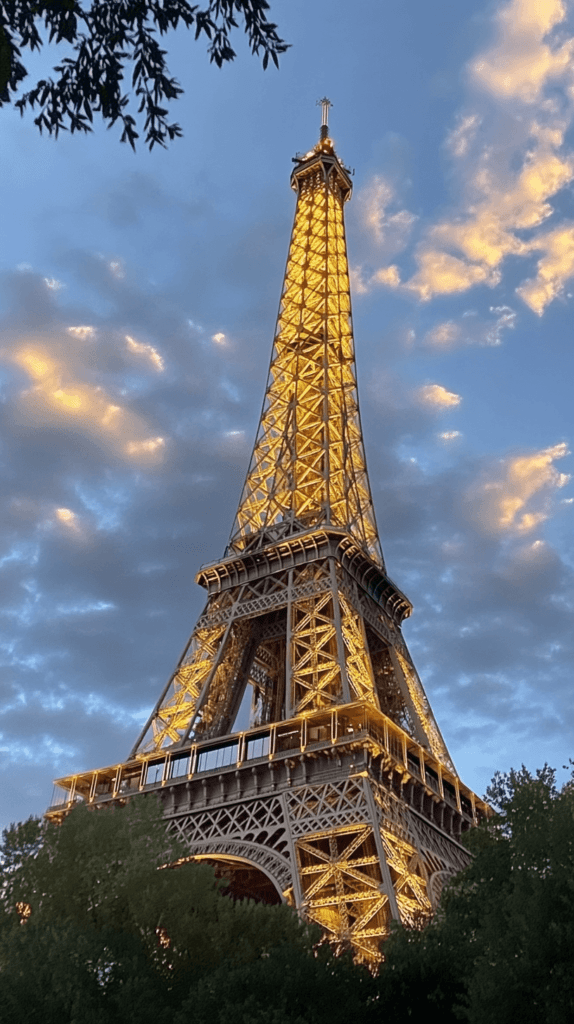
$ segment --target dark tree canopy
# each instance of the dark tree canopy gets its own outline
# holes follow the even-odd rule
[[[381,1004],[387,1007],[391,1019],[423,1019],[430,1010],[444,1024],[460,1021],[476,1024],[569,1024],[574,1020],[574,782],[557,789],[554,770],[546,766],[533,775],[525,769],[495,776],[487,795],[497,814],[465,837],[475,859],[445,890],[437,916],[422,933],[399,928],[385,946],[386,962],[379,979]]]
[[[185,854],[185,848],[168,835],[159,804],[151,794],[123,807],[94,811],[80,805],[58,826],[33,819],[5,831],[0,850],[0,1017],[3,1024],[257,1024],[371,1024],[436,1018],[443,1024],[572,1024],[574,1009],[574,783],[557,788],[554,771],[546,767],[533,776],[525,770],[497,776],[487,795],[498,813],[465,837],[475,858],[446,888],[434,920],[422,931],[397,927],[384,947],[385,960],[377,977],[320,941],[320,929],[305,925],[287,905],[273,906],[233,900],[224,893],[210,866],[186,862],[166,869]]]
[[[165,103],[178,97],[183,90],[166,65],[166,51],[161,48],[156,38],[181,25],[194,31],[195,39],[207,37],[209,58],[220,67],[236,57],[229,38],[233,30],[243,25],[253,55],[261,54],[264,69],[271,59],[277,67],[279,56],[288,46],[278,35],[276,25],[267,20],[267,0],[209,0],[203,9],[184,0],[92,0],[91,5],[72,0],[5,0],[0,5],[0,105],[14,103],[23,115],[26,108],[39,109],[34,124],[56,137],[61,130],[91,132],[94,113],[99,113],[109,128],[119,120],[123,128],[121,139],[135,148],[139,114],[149,149],[183,134],[178,123],[168,123]],[[17,100],[13,95],[28,73],[21,61],[22,49],[39,50],[47,39],[50,43],[64,44],[66,54],[55,68],[56,79],[42,80]],[[123,80],[129,75],[137,109],[134,117],[129,88]]]
[[[229,898],[209,865],[185,861],[169,868],[186,856],[186,848],[167,833],[160,803],[151,794],[122,808],[92,810],[80,805],[59,826],[33,819],[5,830],[0,848],[0,1013],[2,1024],[254,1024],[349,1024],[357,1007],[366,1009],[374,981],[365,969],[357,968],[349,957],[335,957],[329,946],[318,947],[320,929],[306,925],[286,904],[271,906]]]

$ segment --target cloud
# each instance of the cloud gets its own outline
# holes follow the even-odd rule
[[[351,274],[353,291],[357,294],[366,294],[379,285],[397,290],[401,282],[399,268],[393,263],[388,263],[391,258],[406,248],[418,217],[402,205],[395,185],[387,178],[381,175],[373,175],[359,191],[356,200],[356,215],[362,231],[361,247],[367,258],[364,262],[354,267]]]
[[[572,119],[571,87],[573,79],[570,60],[574,45],[572,37],[561,43],[549,41],[548,33],[566,20],[566,7],[556,0],[514,0],[499,11],[495,19],[495,40],[491,48],[472,62],[470,78],[475,90],[488,92],[495,105],[488,118],[475,112],[462,118],[450,139],[450,147],[459,161],[465,198],[463,206],[456,216],[431,226],[419,244],[416,256],[420,268],[406,284],[424,301],[437,294],[453,294],[483,283],[491,287],[500,281],[502,264],[510,256],[527,258],[540,249],[549,253],[540,260],[537,280],[518,288],[518,294],[539,314],[560,291],[573,270],[571,237],[568,231],[545,233],[536,230],[555,212],[551,201],[574,178],[574,156],[564,148],[567,129]],[[550,99],[544,90],[548,84],[563,86],[562,103]],[[477,132],[479,124],[483,126],[479,142]]]
[[[109,262],[109,268],[112,273],[116,278],[122,280],[125,276],[125,271],[121,260],[113,260]]]
[[[56,509],[56,516],[59,521],[72,531],[78,531],[78,517],[73,511],[67,508],[61,507]]]
[[[517,232],[538,227],[554,212],[549,200],[574,178],[574,160],[571,155],[560,155],[559,150],[564,140],[563,130],[549,131],[535,122],[530,125],[531,147],[523,157],[521,170],[514,176],[508,167],[494,168],[490,150],[484,149],[480,167],[470,175],[467,186],[473,197],[462,216],[436,224],[428,231],[426,239],[420,243],[416,257],[420,268],[404,286],[416,293],[421,300],[427,301],[435,295],[462,292],[481,282],[493,288],[501,279],[501,265],[509,255],[527,257],[540,248],[544,248],[551,236],[536,236],[526,239]],[[562,261],[561,269],[568,273],[570,266]],[[552,291],[552,298],[558,292],[560,285]]]
[[[94,338],[95,334],[95,330],[94,327],[87,325],[80,325],[78,326],[68,326],[67,331],[74,336],[83,340],[90,338]]]
[[[431,407],[442,409],[457,407],[462,400],[460,395],[449,391],[442,386],[437,384],[427,384],[418,389],[418,397],[420,401]]]
[[[477,310],[466,310],[460,318],[440,322],[427,331],[423,339],[423,344],[438,351],[446,351],[464,345],[498,346],[502,344],[503,331],[515,328],[516,318],[516,312],[510,306],[489,307],[494,318],[487,320],[477,314]]]
[[[405,285],[406,289],[416,294],[421,301],[428,301],[436,295],[451,295],[464,292],[478,284],[486,284],[492,287],[499,283],[501,275],[496,269],[485,265],[470,264],[459,257],[423,243],[418,250],[416,258],[420,269]]]
[[[374,273],[368,287],[374,282],[393,288],[397,288],[400,284],[400,274],[396,265],[391,265],[387,267],[381,268]]]
[[[159,373],[164,370],[164,360],[157,350],[152,345],[139,342],[127,334],[126,339],[128,350],[133,353],[145,357]]]
[[[160,437],[146,439],[141,441],[135,441],[129,442],[126,446],[126,451],[131,455],[150,455],[155,454],[162,450],[165,446],[165,439]]]
[[[471,74],[474,82],[482,89],[504,99],[517,99],[525,103],[533,103],[540,99],[547,84],[563,78],[571,63],[574,50],[574,40],[570,39],[553,41],[548,39],[549,34],[566,19],[567,7],[561,0],[513,0],[498,11],[495,17],[496,37],[492,47],[471,63]]]
[[[462,333],[460,325],[451,320],[437,324],[425,333],[425,341],[428,345],[442,349],[451,348],[460,342]]]
[[[516,291],[526,304],[540,317],[549,303],[563,292],[566,281],[574,276],[574,227],[571,223],[562,226],[538,238],[535,249],[544,251],[544,255],[539,260],[537,266],[537,276],[524,282]]]
[[[365,268],[359,265],[351,268],[350,271],[351,287],[353,294],[363,295],[369,293],[375,285],[382,285],[394,289],[398,288],[401,282],[399,269],[396,265],[392,265],[380,268],[369,275],[366,275]]]
[[[480,127],[482,120],[479,114],[475,113],[468,115],[459,115],[457,126],[448,133],[446,140],[446,148],[456,157],[462,157],[466,155]]]
[[[370,474],[386,563],[392,576],[414,604],[414,614],[405,625],[405,635],[445,736],[466,751],[467,762],[500,766],[501,750],[514,749],[517,764],[527,748],[530,757],[551,758],[551,749],[569,748],[574,703],[569,688],[574,651],[572,620],[574,605],[574,574],[567,556],[561,557],[545,532],[554,517],[568,515],[572,506],[562,504],[568,477],[557,464],[569,456],[565,443],[533,451],[476,457],[467,446],[456,444],[456,431],[437,434],[432,407],[419,403],[417,394],[394,378],[383,393],[372,385],[362,397],[367,432],[373,437],[385,437],[385,445],[368,448]],[[448,449],[447,463],[429,458],[412,459],[412,453],[429,450],[432,442]]]
[[[511,0],[494,15],[492,44],[469,64],[467,108],[458,114],[457,124],[446,137],[446,148],[455,162],[453,186],[458,193],[450,213],[434,224],[423,226],[413,253],[417,268],[409,278],[396,266],[383,266],[381,270],[361,268],[359,293],[365,294],[378,285],[392,287],[425,303],[436,296],[456,296],[480,285],[493,288],[501,283],[503,270],[511,257],[522,261],[538,259],[537,275],[523,280],[516,292],[538,315],[563,292],[566,281],[574,276],[574,229],[571,223],[547,230],[544,226],[560,207],[560,194],[574,181],[574,154],[568,146],[568,133],[574,116],[574,39],[566,29],[567,6],[558,0]],[[366,193],[364,225],[375,237],[385,237],[386,207],[393,193],[383,179],[375,178]]]
[[[374,175],[360,190],[357,197],[358,215],[360,221],[379,251],[383,250],[387,255],[391,255],[405,248],[417,218],[415,214],[400,206],[395,188],[392,183],[381,175]]]
[[[151,447],[148,439],[149,427],[144,417],[134,412],[124,403],[115,402],[102,386],[88,383],[78,378],[73,366],[69,365],[64,357],[60,337],[45,336],[39,341],[25,342],[14,349],[11,360],[26,373],[33,386],[21,389],[16,405],[19,414],[29,427],[35,426],[64,424],[90,436],[118,456],[159,453],[160,445],[155,444]]]
[[[349,269],[350,285],[352,294],[357,296],[366,294],[370,291],[372,286],[370,285],[369,280],[365,275],[363,266],[359,265],[351,265]]]
[[[388,387],[395,400],[373,406],[370,392],[365,416],[371,436],[385,436],[385,445],[369,449],[369,465],[384,552],[389,572],[414,604],[413,616],[405,623],[404,634],[446,739],[461,750],[463,777],[473,777],[477,763],[484,766],[484,785],[497,765],[506,768],[527,756],[535,761],[561,756],[552,751],[569,749],[574,704],[569,685],[574,648],[572,626],[574,603],[574,573],[567,557],[561,557],[544,533],[553,517],[568,514],[560,497],[567,480],[554,463],[567,457],[566,445],[556,445],[533,452],[476,458],[468,448],[433,434],[437,444],[448,444],[449,461],[446,465],[427,458],[412,461],[409,454],[430,441],[433,420],[423,418],[397,379]]]
[[[511,533],[519,535],[529,533],[546,520],[552,512],[556,499],[556,492],[569,482],[571,476],[559,472],[553,463],[569,454],[566,443],[562,443],[543,450],[502,460],[497,470],[470,488],[466,497],[470,513],[485,531],[497,533]]]
[[[218,324],[203,321],[185,295],[174,298],[172,281],[165,291],[136,273],[125,259],[121,279],[109,273],[108,260],[76,251],[69,256],[65,292],[46,288],[41,275],[30,271],[2,276],[7,298],[0,316],[2,389],[0,425],[5,486],[0,494],[0,749],[4,755],[5,805],[10,791],[10,816],[17,820],[46,807],[53,775],[113,762],[125,757],[165,682],[201,608],[205,594],[191,582],[200,564],[223,553],[240,493],[265,380],[258,329],[234,333],[233,345],[223,346],[209,341]],[[15,784],[13,763],[19,766]]]

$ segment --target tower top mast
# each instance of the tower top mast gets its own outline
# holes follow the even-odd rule
[[[321,141],[325,140],[328,136],[328,114],[329,110],[333,105],[329,99],[326,96],[316,101],[316,105],[322,107],[322,118],[320,138]]]

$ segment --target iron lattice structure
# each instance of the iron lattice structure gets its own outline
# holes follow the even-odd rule
[[[393,918],[418,924],[431,914],[444,880],[469,860],[459,838],[488,808],[460,782],[402,636],[401,625],[412,606],[387,575],[378,536],[365,459],[357,395],[349,280],[343,210],[352,190],[349,174],[335,153],[324,122],[320,141],[311,152],[296,158],[291,183],[298,197],[263,409],[248,473],[224,559],[202,568],[196,579],[207,591],[207,603],[178,664],[126,763],[58,780],[57,795],[47,814],[58,817],[79,799],[98,804],[157,790],[165,801],[166,817],[195,857],[209,859],[246,894],[288,899],[338,943],[352,944],[358,957],[373,963]]]

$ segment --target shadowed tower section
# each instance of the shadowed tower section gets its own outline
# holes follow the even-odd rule
[[[166,815],[194,855],[220,864],[222,873],[248,879],[253,891],[281,893],[340,944],[351,944],[361,959],[375,961],[393,918],[413,923],[428,918],[445,878],[467,861],[458,839],[486,808],[459,780],[404,641],[400,627],[412,606],[386,573],[374,515],[359,414],[343,207],[351,194],[350,174],[336,155],[327,124],[329,101],[325,99],[320,140],[311,151],[296,157],[290,183],[296,194],[296,208],[262,413],[247,476],[224,558],[201,568],[196,581],[207,590],[207,602],[181,658],[125,764],[60,781],[64,810],[75,799],[122,800],[155,788],[166,801]],[[267,876],[258,882],[251,875],[255,869]]]

